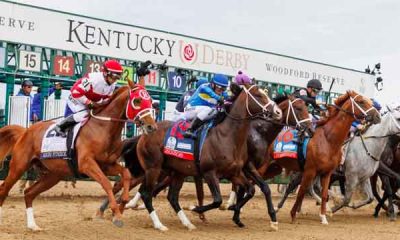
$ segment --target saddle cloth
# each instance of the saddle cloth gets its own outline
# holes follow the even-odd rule
[[[66,154],[68,153],[67,140],[68,136],[66,137],[62,137],[56,134],[57,133],[53,130],[56,124],[53,124],[49,126],[49,127],[46,131],[42,140],[40,159],[43,160],[47,159],[64,158],[71,157]],[[82,124],[78,123],[72,128],[73,132],[73,135],[71,145],[70,143],[71,148],[74,148],[74,142],[81,125]],[[68,135],[69,135],[71,131],[72,130],[68,130]]]
[[[291,158],[298,159],[299,163],[301,169],[303,169],[305,164],[305,160],[307,155],[307,146],[309,142],[310,138],[307,137],[303,139],[303,141],[301,144],[300,142],[297,130],[291,128],[285,127],[278,135],[274,142],[273,155],[273,159],[287,158]]]
[[[196,131],[197,139],[187,138],[184,137],[183,134],[190,126],[190,122],[186,121],[179,121],[174,123],[172,127],[168,129],[166,135],[164,139],[164,148],[163,150],[164,154],[172,156],[177,157],[184,160],[192,161],[196,159],[196,155],[200,160],[200,155],[203,144],[209,130],[213,124],[212,122],[205,123],[201,128]]]

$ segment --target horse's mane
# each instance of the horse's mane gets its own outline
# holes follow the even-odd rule
[[[317,123],[316,122],[317,127],[325,125],[327,122],[335,116],[336,116],[339,111],[335,106],[330,105],[327,107],[328,115],[329,116],[321,118]],[[346,102],[350,95],[354,91],[349,90],[346,92],[347,93],[340,96],[334,101],[335,105],[340,107]]]
[[[103,110],[118,97],[123,93],[129,89],[129,86],[127,85],[123,86],[122,86],[116,89],[112,95],[110,99],[109,104],[107,104],[98,108],[96,108],[95,113],[96,114],[100,113]]]
[[[273,97],[273,101],[277,104],[280,104],[281,103],[289,98],[288,95],[284,94],[279,94],[281,95],[277,95],[274,99]]]

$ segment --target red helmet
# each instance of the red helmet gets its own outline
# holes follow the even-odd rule
[[[122,73],[123,71],[123,69],[120,63],[116,60],[108,60],[104,62],[103,67],[104,71],[112,72],[117,73]]]

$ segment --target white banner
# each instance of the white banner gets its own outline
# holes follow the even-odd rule
[[[162,63],[166,58],[169,66],[184,68],[215,73],[222,73],[234,76],[240,69],[259,80],[297,86],[305,86],[308,79],[317,78],[322,81],[324,89],[327,91],[333,78],[337,80],[333,88],[333,92],[343,92],[349,88],[370,96],[374,94],[374,77],[361,72],[264,52],[184,36],[108,21],[99,20],[91,18],[7,2],[0,2],[0,40],[27,44],[64,50],[138,61],[150,60],[156,63]]]

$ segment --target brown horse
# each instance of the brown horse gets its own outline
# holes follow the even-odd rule
[[[108,105],[98,107],[95,114],[91,112],[91,116],[87,122],[82,128],[75,142],[75,147],[78,164],[78,171],[90,177],[101,184],[108,196],[112,210],[114,214],[113,223],[119,227],[123,225],[121,212],[129,196],[129,185],[131,177],[129,170],[122,167],[118,162],[122,146],[121,135],[122,129],[128,117],[140,126],[145,133],[150,133],[157,128],[149,107],[150,97],[142,85],[135,85],[129,80],[129,85],[121,87],[113,94]],[[35,231],[40,229],[35,222],[32,205],[33,200],[41,193],[56,185],[59,181],[67,176],[73,176],[73,172],[70,168],[68,162],[64,159],[39,160],[42,141],[45,132],[55,122],[49,121],[34,124],[24,132],[17,126],[8,126],[0,129],[0,140],[6,136],[20,136],[16,142],[1,142],[0,146],[1,160],[11,151],[12,158],[8,175],[0,187],[0,210],[9,191],[22,174],[32,166],[36,166],[41,172],[41,177],[36,183],[24,191],[25,198],[28,228]],[[124,183],[124,190],[122,196],[122,203],[119,209],[112,190],[112,186],[106,175],[112,176],[121,175]]]
[[[242,88],[232,83],[231,88],[232,92],[237,98],[234,102],[228,115],[222,122],[214,128],[210,130],[203,146],[200,158],[200,166],[198,170],[194,161],[186,161],[175,157],[164,155],[163,150],[163,141],[166,133],[173,123],[168,121],[165,121],[158,124],[158,130],[151,134],[140,137],[136,146],[137,157],[140,164],[145,173],[145,177],[139,191],[156,229],[163,230],[168,230],[160,221],[152,205],[152,194],[156,183],[159,177],[161,170],[165,169],[171,172],[171,182],[168,194],[168,200],[176,212],[183,225],[190,229],[194,229],[195,227],[186,216],[180,206],[178,200],[180,190],[185,176],[198,176],[202,175],[207,183],[213,196],[213,203],[203,206],[196,207],[193,211],[200,213],[219,207],[222,201],[219,185],[219,177],[226,177],[239,186],[244,186],[246,190],[247,195],[243,202],[247,201],[248,196],[254,195],[254,187],[250,184],[242,171],[242,169],[247,160],[247,149],[246,142],[249,125],[252,118],[261,117],[266,115],[270,118],[277,120],[281,118],[281,111],[271,99],[255,85],[246,85]]]
[[[250,128],[247,139],[248,153],[248,162],[243,169],[246,175],[250,177],[260,188],[265,197],[269,215],[275,216],[275,212],[272,201],[271,192],[268,185],[264,180],[262,176],[258,173],[257,169],[265,163],[266,159],[266,155],[268,151],[268,147],[273,141],[284,126],[290,126],[298,129],[303,132],[311,129],[311,120],[308,113],[308,108],[304,101],[299,98],[290,95],[288,96],[280,96],[274,99],[283,112],[283,116],[280,122],[269,122],[258,119],[251,121]],[[235,210],[234,218],[240,219],[240,211],[234,203],[235,197],[236,187],[233,186],[228,203],[221,209],[226,209]],[[238,189],[238,202],[243,196],[243,189]]]
[[[357,119],[359,120],[364,119],[373,123],[380,123],[380,113],[374,108],[370,99],[360,95],[353,91],[348,91],[337,99],[336,98],[335,105],[328,106],[329,115],[327,118],[319,122],[319,126],[316,128],[314,136],[311,138],[307,147],[307,153],[301,185],[296,201],[291,211],[292,222],[295,221],[297,211],[301,205],[305,192],[309,187],[316,175],[320,175],[322,190],[322,199],[320,216],[322,224],[328,224],[326,217],[326,203],[328,196],[328,187],[331,174],[338,166],[340,162],[342,153],[341,148],[348,134],[352,122]],[[292,171],[300,171],[298,160],[290,158],[274,159],[274,161],[282,167]],[[266,164],[271,164],[272,158],[272,146],[270,146],[270,160]],[[264,165],[260,174],[264,175],[267,168]]]

